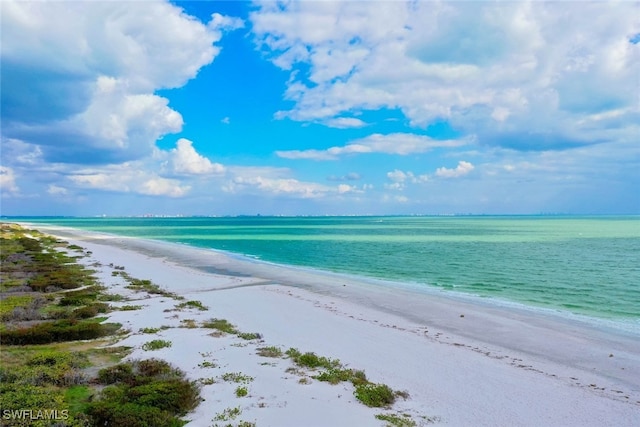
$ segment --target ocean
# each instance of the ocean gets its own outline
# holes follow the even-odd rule
[[[225,251],[256,260],[378,279],[397,286],[419,287],[478,297],[504,304],[515,304],[626,324],[634,329],[640,328],[640,217],[498,216],[453,216],[449,217],[407,216],[383,217],[229,217],[139,218],[10,218],[19,221],[48,224],[177,243]]]

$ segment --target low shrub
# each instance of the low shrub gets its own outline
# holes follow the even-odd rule
[[[246,397],[248,394],[248,388],[245,386],[238,386],[235,391],[236,396],[239,397]]]
[[[283,353],[281,349],[277,347],[273,346],[258,348],[257,353],[259,356],[277,358],[282,357]]]
[[[158,350],[158,349],[170,347],[172,346],[172,342],[165,340],[153,340],[151,341],[146,343],[142,345],[142,349],[146,351]]]
[[[229,372],[231,373],[226,373],[221,376],[221,378],[225,381],[229,382],[242,383],[247,383],[252,382],[254,378],[250,376],[242,374],[243,373],[237,372]]]
[[[176,305],[177,310],[178,309],[187,308],[193,308],[197,309],[201,311],[206,311],[209,309],[208,307],[203,305],[202,302],[198,301],[187,301]]]
[[[334,369],[340,367],[340,360],[334,360],[319,356],[312,352],[307,352],[303,354],[296,349],[292,349],[287,350],[287,355],[291,358],[293,362],[300,366],[309,368],[313,369],[321,367],[329,370]]]
[[[217,319],[215,318],[205,322],[201,325],[205,328],[215,329],[226,333],[233,334],[237,334],[238,332],[235,327],[235,326],[230,323],[224,319]]]
[[[259,333],[238,333],[237,336],[245,340],[249,340],[260,339],[262,338],[262,335]]]
[[[79,319],[84,319],[94,317],[100,313],[106,313],[110,307],[106,304],[97,302],[86,306],[75,309],[72,313],[72,316]]]
[[[2,334],[2,344],[9,345],[44,344],[55,342],[95,339],[113,333],[121,326],[117,324],[102,324],[88,320],[63,319],[54,321],[45,322],[26,327],[11,329],[6,329]]]
[[[126,426],[164,426],[181,426],[185,423],[178,418],[197,406],[200,402],[200,389],[196,382],[185,380],[185,373],[162,360],[154,359],[129,362],[103,369],[98,373],[98,383],[109,385],[102,392],[98,400],[88,404],[87,412],[92,419],[93,425]]]
[[[368,381],[364,372],[360,370],[347,369],[333,368],[325,371],[314,377],[316,379],[320,381],[328,382],[333,385],[337,384],[341,382],[350,381],[355,386],[368,383]]]
[[[387,426],[398,427],[416,427],[417,425],[415,421],[407,414],[398,415],[394,414],[378,414],[375,416],[377,420],[378,419],[387,423]]]
[[[389,406],[395,402],[395,394],[391,388],[384,384],[365,383],[365,384],[356,385],[354,393],[355,397],[368,407],[385,407]]]
[[[87,413],[91,418],[94,425],[101,425],[113,427],[147,427],[152,426],[181,427],[185,423],[169,412],[155,407],[129,403],[114,402],[108,399],[88,404]]]

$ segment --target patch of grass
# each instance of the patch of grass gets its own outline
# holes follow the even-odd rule
[[[185,423],[179,418],[197,406],[201,401],[200,397],[199,386],[194,382],[186,380],[184,372],[171,366],[166,362],[154,359],[135,361],[118,365],[99,372],[98,381],[105,386],[99,398],[88,405],[87,413],[91,416],[93,425],[128,426],[157,426],[178,427]]]
[[[197,328],[198,326],[195,320],[193,319],[185,319],[181,320],[181,327],[190,329]]]
[[[71,313],[72,317],[80,319],[84,319],[91,318],[96,316],[100,313],[107,313],[110,307],[107,304],[99,302],[95,302],[85,306],[75,309]]]
[[[149,334],[154,334],[160,331],[162,329],[160,328],[156,328],[147,327],[143,328],[140,328],[139,331],[140,333]]]
[[[376,414],[375,418],[386,422],[388,427],[415,427],[417,426],[416,422],[412,419],[410,415],[406,414],[402,414],[400,415],[388,413],[389,414]]]
[[[245,340],[249,340],[260,339],[262,338],[262,335],[258,333],[238,333],[237,336]]]
[[[67,388],[64,394],[64,400],[68,403],[70,411],[76,413],[84,413],[88,406],[88,402],[93,393],[90,387],[86,385],[78,385]]]
[[[365,383],[355,386],[354,396],[368,407],[387,407],[391,405],[395,402],[396,396],[391,388],[384,384]]]
[[[335,369],[341,366],[339,360],[335,359],[328,359],[328,358],[319,356],[312,352],[301,353],[296,348],[290,348],[286,353],[294,363],[302,367],[313,369],[320,368],[324,368],[328,370]]]
[[[200,384],[205,385],[211,385],[215,383],[216,382],[214,378],[212,377],[208,377],[210,378],[200,378],[199,380]]]
[[[197,365],[201,368],[215,368],[219,366],[213,362],[208,361],[204,361],[200,363]]]
[[[235,389],[235,393],[237,397],[246,397],[248,394],[248,388],[245,386],[239,386]]]
[[[167,348],[172,346],[172,342],[165,340],[152,340],[142,345],[142,349],[146,351],[150,351],[157,350],[163,348]]]
[[[98,323],[101,319],[74,320],[76,319],[63,319],[60,320],[44,322],[29,326],[12,329],[5,329],[2,333],[2,345],[9,345],[43,344],[55,342],[95,339],[101,337],[112,334],[122,325],[116,324],[104,324]]]
[[[142,309],[144,307],[141,305],[125,305],[118,307],[118,310],[121,311],[134,311]]]
[[[20,296],[11,296],[4,298],[0,300],[0,318],[4,320],[12,313],[15,308],[26,308],[35,297],[31,295],[22,295]]]
[[[325,371],[313,377],[319,381],[328,382],[333,385],[347,381],[351,382],[355,386],[369,383],[364,372],[360,370],[333,368]]]
[[[277,358],[282,357],[283,353],[281,349],[279,347],[273,346],[269,346],[267,347],[257,348],[257,353],[259,356]]]
[[[187,301],[176,305],[177,310],[178,309],[189,308],[197,309],[201,311],[206,311],[209,309],[208,307],[203,305],[202,302],[198,301]]]
[[[240,406],[237,407],[224,409],[221,413],[216,414],[214,418],[213,417],[213,421],[228,421],[236,419],[237,417],[241,415],[242,411],[240,407]]]
[[[230,323],[225,319],[217,319],[215,318],[208,321],[202,323],[203,328],[215,329],[219,331],[230,334],[237,334],[238,332],[234,325]]]
[[[230,373],[226,373],[221,376],[222,380],[226,381],[227,382],[244,383],[248,383],[254,380],[254,378],[250,376],[242,374],[243,373],[237,372],[228,372]]]
[[[120,275],[126,279],[130,283],[125,288],[133,290],[137,292],[146,292],[149,294],[160,295],[178,300],[184,299],[184,298],[174,293],[165,290],[154,284],[149,280],[143,279],[139,279],[131,278],[128,274],[121,272]]]

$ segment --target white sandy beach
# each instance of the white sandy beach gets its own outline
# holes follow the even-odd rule
[[[213,417],[227,408],[242,407],[240,419],[253,422],[258,426],[385,426],[375,415],[382,413],[407,413],[419,425],[488,426],[640,426],[640,336],[635,332],[627,332],[538,311],[492,305],[482,302],[360,282],[352,278],[241,260],[218,252],[184,246],[39,225],[27,225],[84,247],[93,254],[82,262],[99,263],[98,278],[113,292],[138,300],[118,304],[143,305],[143,310],[110,312],[110,321],[119,322],[132,333],[116,344],[135,347],[130,358],[162,358],[183,369],[191,379],[214,378],[216,383],[202,386],[203,403],[187,417],[190,426],[214,426]],[[389,409],[368,408],[356,400],[350,383],[331,385],[307,377],[308,384],[299,383],[301,376],[285,371],[293,364],[287,359],[262,358],[255,349],[266,346],[293,347],[339,360],[348,367],[364,370],[370,381],[388,384],[393,390],[407,390],[409,399],[400,399]],[[171,312],[178,301],[166,297],[135,293],[125,288],[124,278],[112,276],[111,264],[122,266],[134,278],[147,279],[167,290],[203,303],[209,310],[185,309]],[[180,327],[185,319],[204,321],[214,318],[225,318],[244,332],[259,332],[263,342],[245,340],[233,335],[212,338],[210,329]],[[240,372],[255,379],[247,384],[247,397],[235,397],[236,384],[218,380],[225,372]],[[170,348],[144,352],[141,345],[158,337],[173,342]],[[154,335],[138,333],[141,327],[173,326]],[[202,366],[204,360],[215,363],[215,367]]]

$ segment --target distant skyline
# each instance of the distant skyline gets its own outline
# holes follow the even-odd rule
[[[257,215],[522,214],[553,213],[586,214],[639,214],[640,210],[640,19],[636,2],[279,1],[222,1],[36,2],[1,1],[1,69],[0,211],[2,215],[138,216],[143,215]]]

